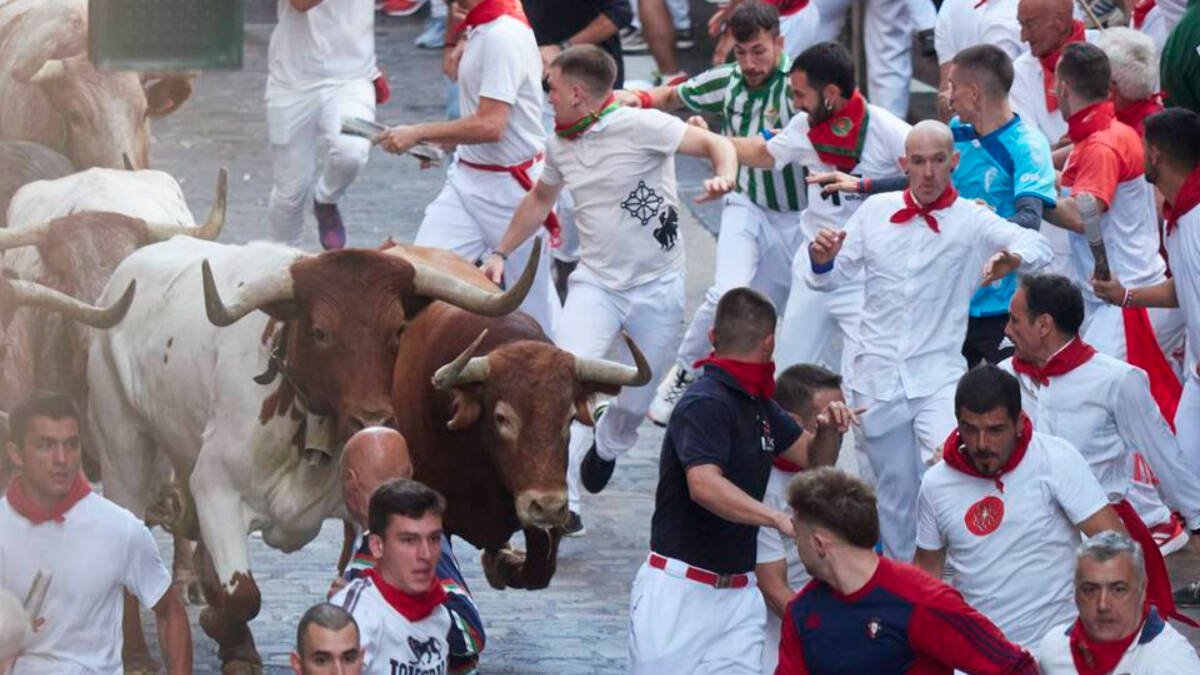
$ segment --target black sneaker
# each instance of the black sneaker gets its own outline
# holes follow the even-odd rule
[[[615,460],[606,460],[599,457],[594,441],[582,462],[580,468],[580,479],[585,488],[592,494],[598,494],[606,487],[615,469]]]
[[[569,537],[580,537],[586,534],[586,529],[582,522],[580,515],[572,510],[568,522],[564,529],[564,536]]]
[[[346,235],[343,223],[337,204],[323,204],[314,200],[314,211],[317,221],[319,233],[319,238],[322,248],[326,250],[340,249],[345,247],[346,241]]]
[[[1189,583],[1185,586],[1174,591],[1173,596],[1176,605],[1182,607],[1200,607],[1200,581]]]
[[[937,55],[933,29],[927,29],[917,32],[918,47],[921,55],[927,57],[936,57]]]
[[[676,34],[675,43],[676,49],[684,51],[692,49],[696,43],[695,37],[692,28],[686,29],[677,29]]]

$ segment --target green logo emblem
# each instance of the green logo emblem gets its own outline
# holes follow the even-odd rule
[[[840,137],[845,137],[850,133],[853,127],[853,123],[851,119],[847,117],[840,117],[831,122],[831,130],[834,135]]]

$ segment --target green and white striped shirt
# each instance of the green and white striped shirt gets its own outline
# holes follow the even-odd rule
[[[722,133],[727,136],[750,137],[764,131],[786,127],[793,115],[792,92],[787,74],[789,62],[785,55],[770,78],[757,88],[751,89],[746,83],[739,67],[733,63],[715,67],[690,79],[679,86],[677,92],[685,106],[695,112],[719,113],[722,117]],[[779,171],[739,167],[737,189],[760,207],[777,211],[801,211],[806,203],[806,188],[799,168],[789,164]]]

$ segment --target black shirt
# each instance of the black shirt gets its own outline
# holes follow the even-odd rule
[[[620,29],[630,26],[632,21],[632,11],[628,0],[523,0],[524,10],[533,28],[538,46],[558,44],[572,37],[603,13]],[[624,66],[619,34],[614,34],[597,45],[613,57],[617,65],[617,78],[614,88],[618,89],[623,87]]]
[[[670,418],[660,458],[660,472],[651,532],[651,551],[721,574],[745,573],[753,570],[756,562],[757,527],[733,523],[715,515],[691,499],[686,477],[687,468],[713,463],[722,469],[724,477],[756,500],[763,500],[774,456],[790,447],[800,436],[802,429],[776,402],[751,396],[741,387],[733,376],[713,365],[707,365],[703,375],[692,384],[678,402]]]

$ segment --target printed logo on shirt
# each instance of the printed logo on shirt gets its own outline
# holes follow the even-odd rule
[[[883,623],[881,618],[873,617],[868,620],[866,627],[867,635],[871,640],[877,639],[883,628]]]
[[[850,133],[853,128],[853,123],[851,119],[847,117],[840,117],[832,121],[830,128],[834,135],[840,137],[845,137]]]
[[[820,614],[812,613],[806,617],[804,625],[806,629],[813,630],[820,628]]]
[[[406,663],[401,663],[395,659],[389,659],[390,669],[390,675],[443,675],[447,672],[446,663],[436,638],[431,637],[421,642],[411,636],[406,639],[413,658]]]
[[[996,496],[990,495],[973,504],[967,511],[964,520],[966,526],[969,531],[977,536],[985,536],[995,531],[1001,523],[1004,515],[1004,502]]]
[[[637,187],[629,193],[625,200],[621,203],[621,207],[634,218],[640,221],[643,227],[657,214],[665,199],[651,188],[646,185],[644,181],[639,181]]]
[[[653,231],[653,235],[661,246],[663,250],[668,251],[674,248],[678,237],[678,213],[674,206],[668,206],[666,210],[659,213],[658,219],[661,226]]]

